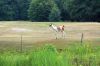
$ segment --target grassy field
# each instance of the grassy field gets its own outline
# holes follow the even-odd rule
[[[58,34],[58,35],[60,38],[56,40],[55,38],[56,36],[55,37],[55,32],[49,28],[51,27],[47,26],[51,23],[49,22],[37,22],[39,23],[35,22],[21,21],[1,21],[0,24],[0,47],[1,51],[3,50],[10,49],[8,48],[13,49],[19,50],[20,48],[21,40],[21,36],[22,34],[22,38],[23,50],[27,49],[36,48],[42,46],[44,44],[49,44],[47,43],[55,45],[58,48],[62,48],[66,47],[66,46],[74,43],[75,42],[80,43],[81,38],[81,34],[84,33],[83,43],[84,41],[84,43],[88,43],[92,45],[97,46],[99,45],[100,47],[100,23],[87,23],[89,22],[84,23],[80,22],[82,23],[73,22],[75,23],[67,22],[68,23],[58,22],[54,23],[54,22],[52,23],[58,26],[59,25],[65,25],[66,38],[65,39],[61,38],[61,34]]]
[[[49,44],[50,45],[46,45],[41,48],[39,48],[36,50],[28,52],[20,53],[15,52],[11,53],[13,52],[8,52],[0,54],[0,66],[100,66],[100,47],[91,47],[90,45],[86,44],[82,45],[73,43],[75,44],[73,45],[71,45],[62,50],[58,50],[53,46]]]
[[[61,38],[61,34],[58,34],[59,38],[60,39],[55,39],[55,32],[50,29],[48,25],[51,23],[49,22],[41,22],[35,23],[37,22],[18,21],[1,21],[0,24],[0,66],[100,66],[100,29],[100,23],[79,23],[76,22],[72,23],[68,22],[68,23],[59,22],[55,23],[53,21],[53,24],[58,25],[65,25],[65,29],[66,35],[65,39],[63,38]],[[81,41],[81,36],[82,32],[84,35],[83,40],[83,44],[81,44],[80,39]],[[22,43],[21,41],[22,39]]]

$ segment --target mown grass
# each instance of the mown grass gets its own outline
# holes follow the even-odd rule
[[[21,42],[21,37],[22,35],[22,39],[23,49],[28,49],[33,48],[32,46],[36,47],[36,49],[39,45],[39,47],[44,44],[46,43],[50,43],[54,44],[58,47],[61,48],[65,48],[65,45],[72,43],[70,42],[79,41],[80,43],[81,38],[81,34],[84,33],[83,42],[91,42],[91,44],[97,46],[95,45],[99,45],[100,41],[99,38],[100,40],[100,24],[98,23],[94,23],[90,22],[90,23],[85,22],[87,23],[79,22],[81,23],[76,22],[72,23],[74,22],[38,22],[22,21],[0,21],[0,53],[3,49],[4,50],[8,49],[7,50],[10,48],[18,49],[19,50]],[[55,40],[56,36],[55,34],[55,30],[54,32],[51,28],[50,30],[49,24],[52,23],[55,25],[59,26],[61,25],[65,25],[65,30],[66,34],[65,39],[62,39],[61,35],[62,36],[60,33],[58,35],[59,39]],[[14,28],[21,29],[31,30],[32,31],[20,32],[12,29],[16,29]]]
[[[53,45],[47,44],[49,45],[46,45],[33,51],[34,50],[27,52],[20,53],[18,52],[8,52],[0,53],[0,66],[100,66],[100,46],[96,47],[90,46],[89,44],[85,44],[81,45],[82,44],[77,44],[71,45],[67,47],[64,49],[58,49],[60,50],[56,49]]]

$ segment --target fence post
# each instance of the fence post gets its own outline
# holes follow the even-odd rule
[[[82,32],[81,37],[81,44],[83,44],[83,40],[84,34]]]
[[[21,46],[20,44],[21,48],[20,46],[20,52],[24,51],[23,50],[23,46],[22,43],[23,45],[22,41],[23,37],[22,39],[22,33],[20,38],[21,42]]]

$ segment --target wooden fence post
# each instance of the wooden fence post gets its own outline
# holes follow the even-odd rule
[[[83,44],[83,40],[84,34],[82,32],[81,37],[81,44]]]
[[[20,52],[24,51],[23,50],[23,45],[22,38],[23,40],[22,35],[22,33],[20,38],[21,42],[21,46],[20,44],[21,48],[20,46]]]

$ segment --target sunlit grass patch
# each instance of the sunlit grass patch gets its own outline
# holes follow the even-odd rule
[[[79,44],[69,45],[64,49],[56,49],[56,47],[52,45],[48,44],[35,50],[34,50],[27,52],[19,53],[21,52],[8,52],[0,53],[0,66],[99,66],[100,64],[100,46],[96,47],[94,47],[90,45],[87,43],[82,44],[78,43]]]

